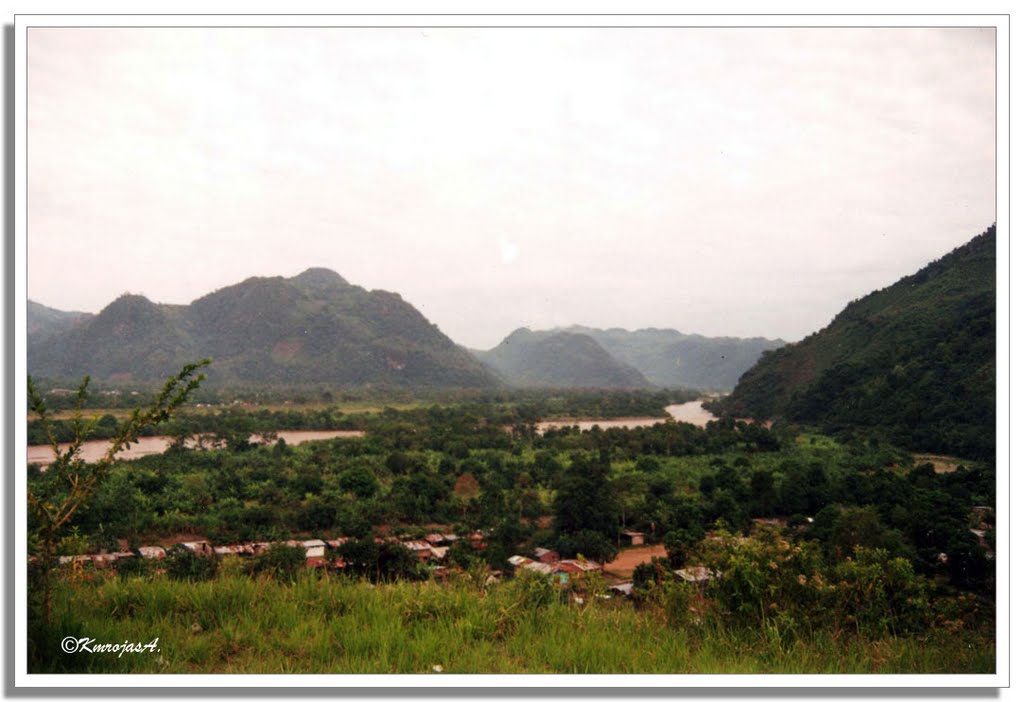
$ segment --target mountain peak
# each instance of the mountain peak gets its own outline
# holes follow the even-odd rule
[[[319,267],[311,267],[291,279],[295,283],[304,287],[323,288],[343,286],[349,285],[346,280],[336,272],[327,268]]]

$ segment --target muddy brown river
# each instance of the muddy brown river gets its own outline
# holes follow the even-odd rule
[[[652,426],[664,422],[666,418],[656,417],[624,417],[609,419],[574,419],[546,421],[537,423],[537,432],[544,433],[551,429],[577,425],[583,430],[587,430],[596,425],[602,429],[615,428],[632,428]],[[702,428],[716,417],[701,406],[704,399],[685,403],[669,405],[665,409],[675,421],[693,424]]]
[[[325,431],[303,430],[283,430],[276,432],[278,439],[283,439],[289,445],[296,445],[307,441],[322,440],[343,437],[349,438],[365,436],[365,432],[352,430],[329,430]],[[163,453],[173,442],[172,437],[165,436],[141,437],[138,442],[118,453],[118,459],[133,459],[148,455]],[[101,458],[109,448],[110,442],[106,440],[86,441],[82,447],[81,457],[87,462],[92,462]],[[28,447],[28,464],[49,465],[55,459],[50,446],[36,445]],[[261,437],[254,434],[249,440],[257,443]],[[187,443],[192,446],[197,445],[194,439]],[[70,444],[61,444],[63,450]]]

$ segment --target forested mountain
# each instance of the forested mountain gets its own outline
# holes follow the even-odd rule
[[[732,390],[741,375],[755,363],[764,351],[778,348],[786,343],[781,339],[718,337],[706,337],[695,334],[683,334],[673,329],[646,329],[631,331],[616,328],[606,330],[575,326],[566,331],[586,334],[596,341],[615,358],[639,370],[652,384],[663,387],[681,387],[706,390]]]
[[[91,317],[91,314],[80,312],[73,312],[58,310],[28,299],[27,304],[27,332],[30,338],[42,339],[71,328],[80,322]]]
[[[252,278],[209,294],[187,305],[158,305],[139,295],[122,295],[98,314],[73,327],[48,336],[29,335],[28,371],[41,377],[73,379],[87,373],[102,381],[160,380],[186,362],[208,356],[215,360],[209,371],[210,384],[329,384],[337,386],[464,387],[497,387],[499,380],[470,354],[450,340],[398,294],[353,286],[332,270],[310,269],[295,277]]]
[[[820,424],[826,428],[875,427],[903,445],[968,457],[995,458],[995,267],[996,235],[994,226],[961,247],[893,285],[851,302],[827,327],[795,344],[768,353],[744,375],[731,396],[716,403],[715,411],[739,416],[770,417]]]
[[[565,331],[535,332],[522,328],[513,332],[496,347],[488,351],[473,351],[475,355],[494,370],[511,385],[527,387],[642,388],[650,385],[638,370],[615,359],[590,336]]]

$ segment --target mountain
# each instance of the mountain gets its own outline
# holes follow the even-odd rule
[[[591,337],[584,334],[563,331],[535,332],[522,328],[512,333],[493,349],[486,351],[474,351],[475,356],[493,369],[511,385],[523,387],[623,388],[640,388],[649,386],[643,375],[635,369],[615,359]]]
[[[93,317],[82,319],[78,325],[47,336],[29,335],[29,372],[42,377],[73,379],[87,373],[102,381],[152,381],[162,379],[186,362],[206,357],[215,359],[208,373],[210,384],[328,384],[336,386],[378,385],[401,387],[491,387],[499,385],[498,379],[470,354],[450,340],[399,295],[384,291],[367,291],[327,269],[312,268],[294,277],[251,278],[204,296],[188,305],[158,305],[139,295],[123,295]]]
[[[905,446],[971,458],[995,458],[995,262],[996,238],[995,226],[914,274],[850,303],[827,327],[797,343],[768,353],[741,378],[732,395],[715,403],[715,413],[816,423],[830,430],[858,427],[873,427]]]
[[[37,338],[45,338],[72,328],[80,322],[91,317],[91,314],[80,312],[71,312],[54,309],[28,299],[27,304],[27,335]]]
[[[645,329],[630,332],[619,328],[603,330],[573,325],[567,331],[589,335],[615,358],[637,369],[654,385],[665,387],[679,387],[706,390],[732,390],[741,375],[753,365],[765,351],[779,348],[786,343],[781,339],[718,337],[706,337],[694,334],[685,334],[669,329]]]

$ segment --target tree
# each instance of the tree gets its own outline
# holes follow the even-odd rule
[[[588,460],[581,456],[576,456],[559,482],[557,494],[554,501],[557,528],[559,532],[571,534],[584,530],[592,530],[612,537],[616,532],[616,507],[610,479],[610,469],[604,462]]]
[[[74,413],[70,423],[74,437],[67,449],[62,449],[54,430],[46,404],[37,391],[32,378],[28,377],[28,398],[30,409],[36,414],[54,454],[54,459],[47,470],[47,479],[33,482],[26,491],[30,515],[30,537],[34,543],[35,570],[47,622],[51,617],[51,598],[57,546],[63,531],[73,516],[89,502],[121,451],[137,441],[146,429],[168,420],[206,377],[198,370],[210,364],[210,358],[184,366],[177,375],[169,377],[161,390],[148,407],[134,409],[132,413],[118,428],[106,453],[95,463],[87,463],[81,456],[82,447],[98,423],[98,419],[86,420],[82,413],[88,394],[89,376],[85,376],[77,389]]]

